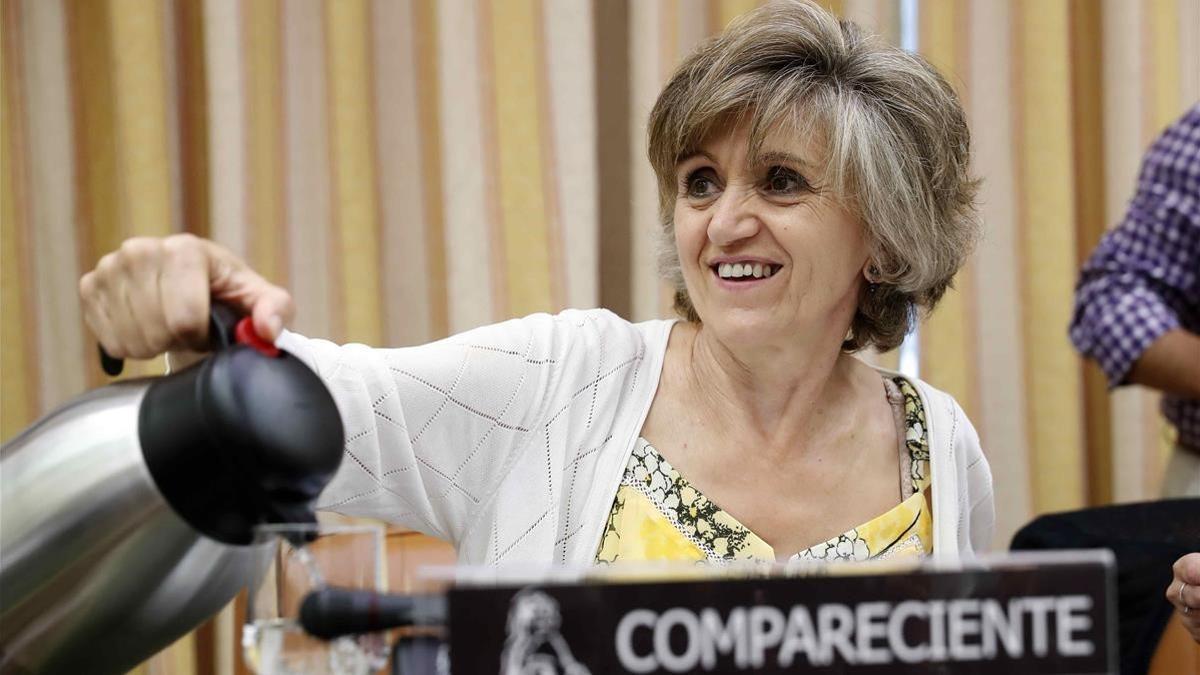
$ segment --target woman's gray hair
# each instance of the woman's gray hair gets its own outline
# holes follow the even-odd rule
[[[921,57],[892,46],[806,0],[774,1],[738,18],[719,35],[701,44],[678,68],[659,97],[648,121],[648,154],[659,183],[663,241],[659,257],[661,274],[676,288],[675,308],[690,320],[699,320],[685,287],[674,242],[673,210],[680,188],[675,173],[678,160],[698,148],[708,134],[733,123],[749,123],[750,154],[757,152],[767,134],[777,130],[819,139],[824,148],[822,186],[863,221],[879,283],[864,287],[844,350],[855,351],[872,345],[883,351],[897,347],[910,330],[919,310],[931,311],[973,249],[981,230],[974,203],[978,182],[969,173],[969,133],[961,105],[952,87]]]

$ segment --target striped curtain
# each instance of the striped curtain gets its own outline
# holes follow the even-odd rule
[[[759,2],[753,0],[0,0],[3,15],[0,120],[1,436],[6,439],[79,392],[105,383],[76,301],[77,278],[126,237],[188,231],[219,241],[294,294],[299,310],[295,328],[303,333],[382,345],[413,345],[502,318],[569,307],[606,306],[633,320],[670,315],[670,297],[654,273],[655,183],[644,157],[644,125],[649,108],[672,67],[699,41]],[[987,238],[939,309],[910,344],[920,376],[957,396],[977,426],[995,473],[999,546],[1035,513],[1154,496],[1161,478],[1166,444],[1154,394],[1133,388],[1109,394],[1098,369],[1077,357],[1065,337],[1076,270],[1131,197],[1140,155],[1157,132],[1200,96],[1200,0],[825,0],[828,8],[926,56],[959,88],[973,128]],[[229,613],[142,666],[145,672],[202,673],[240,670]],[[131,366],[131,375],[161,373],[161,362]],[[865,357],[895,367],[896,353]]]

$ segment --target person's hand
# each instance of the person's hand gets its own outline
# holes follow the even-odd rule
[[[1200,552],[1186,554],[1173,564],[1174,579],[1166,590],[1166,598],[1182,615],[1182,623],[1196,642],[1200,644]]]
[[[80,279],[79,290],[85,321],[107,354],[114,358],[151,358],[168,351],[207,350],[210,299],[219,300],[252,317],[255,331],[263,338],[273,342],[294,314],[292,298],[287,291],[268,282],[228,250],[212,242],[186,233],[162,238],[134,238],[126,240],[119,249],[102,257],[95,268]]]

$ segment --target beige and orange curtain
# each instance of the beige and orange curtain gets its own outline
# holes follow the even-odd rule
[[[654,273],[655,184],[644,156],[644,123],[659,87],[689,48],[758,1],[721,0],[2,0],[2,108],[0,114],[1,437],[10,438],[44,412],[104,381],[75,299],[77,278],[126,237],[188,231],[214,238],[293,291],[299,310],[295,329],[308,334],[385,345],[420,343],[477,325],[531,312],[604,305],[633,320],[669,315],[669,298]],[[1154,496],[1163,470],[1164,432],[1153,395],[1136,389],[1107,393],[1098,369],[1076,357],[1066,337],[1075,271],[1107,227],[1117,222],[1133,189],[1140,154],[1157,132],[1200,96],[1200,0],[826,0],[826,7],[930,58],[959,90],[972,123],[987,237],[950,294],[912,343],[919,375],[958,397],[978,428],[996,479],[999,547],[1035,513]],[[229,617],[144,666],[152,672],[231,672],[232,627]],[[161,364],[145,364],[133,374],[160,373]],[[896,354],[866,357],[895,366]]]

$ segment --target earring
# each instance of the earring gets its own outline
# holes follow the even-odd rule
[[[878,287],[878,279],[880,272],[877,266],[871,265],[868,269],[868,273],[867,277],[869,282],[868,290],[868,294],[873,295],[875,294]]]

